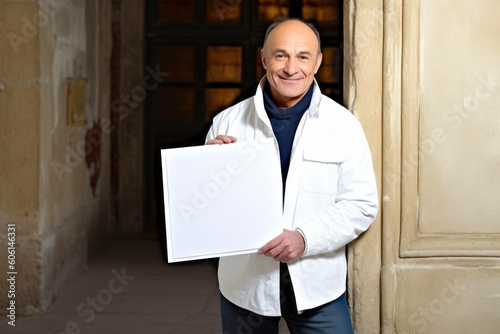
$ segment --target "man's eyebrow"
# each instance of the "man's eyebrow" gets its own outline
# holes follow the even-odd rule
[[[286,54],[288,53],[287,50],[280,48],[276,48],[278,49],[274,49],[272,52],[272,54],[280,53],[284,53]]]
[[[299,51],[299,54],[303,55],[304,54],[308,55],[312,55],[312,52],[309,50],[301,50],[303,51]]]
[[[283,49],[281,48],[277,48],[272,51],[272,54],[283,53],[287,54],[289,53],[288,50]],[[298,52],[298,54],[303,55],[312,55],[312,52],[309,50],[302,50]]]

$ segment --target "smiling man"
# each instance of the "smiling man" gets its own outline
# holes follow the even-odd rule
[[[322,94],[314,78],[321,64],[322,58],[319,33],[313,26],[297,19],[285,19],[270,26],[267,30],[261,55],[266,75],[261,81],[254,96],[231,107],[216,116],[207,137],[207,144],[229,144],[241,140],[249,141],[270,138],[275,138],[276,154],[280,156],[283,187],[283,233],[260,248],[258,253],[220,258],[218,274],[221,297],[221,315],[224,334],[252,333],[257,334],[278,334],[279,321],[282,316],[292,334],[333,333],[352,333],[352,327],[345,295],[347,266],[344,247],[369,227],[378,212],[378,197],[370,150],[360,123],[349,111]]]
[[[264,46],[261,52],[261,56],[263,65],[266,70],[266,76],[271,88],[272,99],[279,108],[289,108],[294,106],[306,93],[310,88],[316,74],[321,64],[322,58],[319,36],[310,27],[299,21],[291,20],[271,27],[266,36]]]

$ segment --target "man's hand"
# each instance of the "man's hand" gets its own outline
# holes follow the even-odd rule
[[[301,234],[296,231],[292,231],[284,229],[283,233],[269,242],[258,250],[258,254],[263,254],[267,256],[272,257],[277,261],[284,262],[290,262],[298,258],[304,253],[305,249],[305,243],[303,238]]]
[[[216,138],[211,140],[207,141],[206,145],[221,144],[226,144],[233,143],[237,141],[237,138],[232,136],[222,135],[218,135]]]

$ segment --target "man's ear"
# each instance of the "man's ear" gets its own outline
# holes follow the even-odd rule
[[[319,55],[317,57],[315,69],[314,74],[316,74],[317,73],[322,62],[322,53],[319,53]]]
[[[261,50],[261,58],[262,64],[265,70],[267,70],[267,61],[265,55],[263,47]]]

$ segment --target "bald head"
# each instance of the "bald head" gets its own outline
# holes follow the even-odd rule
[[[303,20],[296,18],[285,18],[271,24],[268,28],[265,35],[263,47],[265,53],[267,47],[266,47],[269,36],[274,29],[283,24],[285,25],[280,28],[285,28],[288,26],[292,25],[298,26],[302,25],[309,28],[314,35],[317,42],[318,48],[317,55],[321,54],[321,42],[319,33],[317,29],[310,23],[304,22]],[[304,30],[307,31],[307,29]]]

